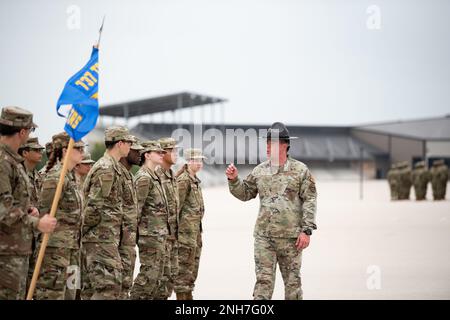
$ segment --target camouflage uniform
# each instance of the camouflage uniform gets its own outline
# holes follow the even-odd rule
[[[123,172],[118,161],[106,151],[103,157],[96,162],[86,178],[84,185],[84,195],[86,204],[83,211],[82,242],[81,260],[82,266],[82,287],[81,296],[83,300],[114,299],[119,299],[121,293],[122,279],[122,263],[118,248],[120,240],[120,235],[123,216],[123,181]],[[134,137],[129,134],[127,129],[123,127],[106,128],[105,135],[105,141],[134,141]]]
[[[34,169],[30,170],[26,166],[24,161],[23,163],[24,168],[28,176],[30,183],[31,190],[30,201],[30,205],[37,208],[38,206],[38,195],[40,194],[41,186],[42,182],[38,170]],[[37,151],[35,150],[40,150],[45,149],[39,143],[38,138],[34,137],[28,139],[26,143],[19,148],[19,154],[21,149],[27,149]],[[29,257],[33,257],[36,249],[36,243],[39,232],[33,231],[32,249],[32,253]],[[27,285],[27,289],[33,274],[33,259],[30,259],[29,273],[28,278]]]
[[[75,171],[74,170],[74,174],[77,185],[77,187],[79,190],[84,203],[83,185],[87,175],[80,175]],[[94,165],[95,161],[91,159],[91,155],[85,151],[83,155],[83,160],[82,158],[81,164],[89,164]],[[80,283],[80,288],[77,287],[75,300],[81,300],[81,285]],[[80,273],[80,280],[81,278],[81,271]],[[80,265],[80,271],[81,269],[81,264]],[[82,215],[83,217],[83,212]],[[81,263],[81,259],[80,262]]]
[[[201,181],[197,176],[193,177],[190,175],[186,164],[184,170],[178,175],[177,179],[180,207],[178,233],[178,253],[179,269],[175,281],[175,292],[180,296],[180,300],[188,299],[192,299],[192,294],[198,274],[200,258],[202,249],[202,221],[205,211],[202,192],[200,185]],[[186,160],[195,159],[205,159],[200,150],[196,149],[186,149],[185,154]]]
[[[387,178],[389,184],[391,197],[391,200],[398,200],[399,194],[398,195],[399,185],[399,174],[398,169],[396,164],[392,164],[391,169],[388,171]]]
[[[140,264],[141,262],[140,270],[133,284],[131,292],[131,299],[146,300],[155,299],[157,296],[157,288],[161,286],[161,283],[164,272],[165,264],[171,261],[168,259],[169,253],[167,243],[167,239],[169,235],[168,214],[167,199],[160,180],[156,173],[143,165],[136,174],[135,179],[135,184],[138,200],[138,233],[137,237],[139,252]],[[162,152],[159,142],[153,141],[147,141],[141,145],[145,148],[144,153],[151,151]]]
[[[121,257],[123,269],[121,299],[129,299],[129,293],[132,287],[134,270],[136,257],[136,243],[137,221],[137,215],[138,207],[136,190],[134,186],[133,176],[132,175],[125,166],[120,163],[120,166],[123,171],[124,180],[122,180],[123,184],[123,208],[124,214],[121,229],[121,238],[119,246],[119,252]],[[140,150],[144,149],[140,145],[134,144],[131,148],[135,150]]]
[[[174,289],[174,280],[178,273],[178,245],[177,241],[178,235],[178,221],[179,201],[178,188],[175,174],[172,169],[167,170],[159,166],[156,171],[156,172],[161,181],[164,190],[167,198],[169,213],[169,235],[167,243],[170,254],[170,262],[165,262],[164,274],[161,282],[161,286],[158,290],[156,298],[159,299],[168,299],[171,295]],[[177,148],[176,141],[172,138],[165,138],[158,140],[163,150]]]
[[[39,219],[28,214],[28,210],[30,207],[30,198],[31,194],[29,180],[27,175],[22,165],[23,158],[7,145],[0,142],[0,257],[0,300],[12,300],[25,299],[26,291],[26,285],[33,235],[32,231],[37,228]],[[25,110],[15,107],[4,107],[1,112],[0,123],[8,126],[25,127],[36,126],[32,121],[32,114]]]
[[[430,171],[431,175],[431,180],[433,195],[434,200],[444,200],[445,198],[448,179],[449,176],[448,167],[443,160],[435,160],[432,167]]]
[[[35,299],[66,300],[74,300],[76,290],[80,285],[80,239],[82,215],[82,197],[81,192],[78,187],[73,172],[69,170],[66,174],[56,214],[58,223],[53,234],[50,236],[43,260],[38,280],[36,284]],[[62,164],[59,163],[49,170],[43,181],[42,189],[39,201],[39,208],[41,213],[46,213],[50,212],[52,204],[62,169]],[[56,136],[54,140],[66,147],[69,139],[68,135],[65,133]],[[77,142],[74,147],[82,147],[85,145],[81,142]],[[35,261],[37,258],[38,250],[35,251]]]
[[[416,200],[424,200],[426,199],[427,187],[431,179],[431,176],[429,172],[425,167],[425,163],[424,161],[420,161],[415,164],[415,167],[412,173],[412,182],[414,187],[416,198]]]
[[[75,291],[79,283],[80,276],[79,272],[80,262],[79,254],[80,244],[81,218],[82,198],[81,193],[77,185],[73,172],[67,172],[64,182],[56,214],[58,220],[58,224],[54,232],[49,238],[36,287],[34,298],[40,300],[44,299],[59,300],[73,300],[75,297]],[[50,212],[62,168],[62,163],[57,163],[46,175],[42,182],[42,188],[39,198],[39,207],[41,214]],[[67,148],[70,138],[67,133],[63,132],[52,137],[53,143],[57,148]],[[34,253],[33,262],[33,268],[38,255],[42,234],[40,234],[37,249]],[[75,142],[74,147],[84,147],[84,142]]]
[[[408,163],[408,162],[405,161],[400,163],[398,168],[399,182],[399,200],[408,200],[410,196],[410,192],[412,184],[411,169]]]
[[[274,287],[276,266],[278,262],[285,286],[285,299],[290,300],[302,299],[302,295],[300,271],[302,251],[295,247],[296,240],[302,231],[316,229],[315,219],[316,211],[316,191],[315,182],[309,170],[305,164],[288,156],[286,163],[277,170],[273,170],[269,161],[265,161],[253,169],[243,182],[237,178],[229,182],[230,192],[237,198],[243,201],[247,201],[254,198],[259,194],[260,202],[260,208],[254,232],[255,242],[255,249],[256,282],[253,295],[255,299],[271,299]]]

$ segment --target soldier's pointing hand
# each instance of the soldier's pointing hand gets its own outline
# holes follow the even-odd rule
[[[238,174],[238,170],[234,165],[232,162],[227,168],[225,173],[227,177],[229,180],[233,180],[237,178]]]

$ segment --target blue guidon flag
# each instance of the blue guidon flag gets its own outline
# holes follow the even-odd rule
[[[98,94],[99,71],[98,58],[98,49],[94,47],[90,58],[88,62],[84,67],[68,80],[57,102],[57,111],[58,115],[67,119],[64,129],[74,141],[79,141],[95,127],[99,113]]]

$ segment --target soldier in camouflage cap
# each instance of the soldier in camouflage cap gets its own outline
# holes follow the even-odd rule
[[[37,206],[37,198],[40,188],[38,183],[39,179],[39,174],[37,170],[36,171],[36,166],[40,163],[42,158],[42,154],[44,147],[39,144],[38,138],[34,137],[35,138],[29,138],[26,143],[22,145],[19,149],[19,153],[24,159],[23,164],[29,178],[32,187],[31,198],[31,203],[33,206]]]
[[[317,193],[314,178],[306,165],[290,157],[288,153],[291,139],[288,130],[282,123],[277,122],[268,130],[267,141],[267,152],[268,160],[255,167],[243,182],[239,179],[236,167],[232,164],[226,169],[230,192],[237,198],[243,201],[247,201],[254,198],[259,194],[260,202],[260,208],[254,232],[255,242],[255,250],[256,282],[253,295],[254,299],[271,299],[274,287],[276,265],[278,262],[285,286],[285,299],[290,300],[302,299],[302,294],[300,272],[302,250],[308,247],[311,233],[316,227],[315,218]]]
[[[201,180],[197,177],[197,173],[203,168],[203,161],[206,157],[202,153],[201,149],[187,149],[184,153],[184,157],[187,162],[177,173],[177,183],[179,195],[179,202],[180,210],[179,215],[178,238],[178,259],[179,265],[178,274],[175,279],[175,291],[177,296],[177,300],[193,300],[192,294],[198,274],[199,264],[202,248],[202,220],[205,212],[201,186]]]
[[[131,299],[145,300],[156,299],[157,288],[161,285],[161,281],[168,255],[167,239],[169,235],[168,216],[168,206],[166,196],[160,180],[155,171],[157,166],[161,164],[163,155],[165,152],[157,141],[147,141],[141,144],[145,148],[142,152],[142,157],[143,163],[135,178],[135,185],[138,201],[138,233],[137,235],[140,261],[141,264],[139,273],[134,281],[131,293]]]
[[[83,190],[83,185],[86,177],[95,162],[91,157],[90,153],[86,152],[83,155],[82,161],[78,164],[76,165],[74,169],[74,173],[77,183],[78,186],[81,191]]]
[[[36,126],[33,122],[33,115],[28,111],[18,107],[4,107],[1,112],[0,121],[0,240],[0,300],[16,300],[25,298],[26,286],[33,235],[33,230],[38,230],[42,232],[52,232],[56,225],[56,219],[46,214],[39,218],[39,211],[30,204],[31,197],[28,177],[22,165],[23,159],[18,153],[19,147],[25,143]]]
[[[398,165],[396,164],[392,164],[390,170],[388,171],[387,178],[389,184],[391,197],[391,200],[398,200],[399,194],[398,196],[399,186],[399,178]]]
[[[58,157],[57,161],[51,157],[50,161],[55,164],[49,168],[42,182],[42,187],[39,199],[39,208],[42,213],[50,211],[63,165],[67,160],[67,169],[56,213],[59,222],[53,234],[49,239],[40,271],[34,298],[38,300],[74,300],[76,291],[80,286],[80,236],[82,217],[82,194],[77,184],[73,170],[75,166],[83,161],[84,143],[80,141],[75,143],[70,155],[66,154],[70,138],[65,131],[52,137],[54,149],[53,157]],[[38,250],[36,250],[34,259],[37,258]],[[41,233],[39,242],[43,239]]]
[[[83,199],[84,204],[83,185],[87,175],[95,162],[92,158],[90,153],[86,152],[85,152],[82,159],[81,163],[77,164],[73,170],[77,185],[77,186],[81,193],[81,195]],[[77,300],[81,300],[81,288],[77,288],[76,299]]]
[[[169,213],[169,235],[167,243],[169,248],[170,256],[166,259],[170,259],[170,263],[165,261],[165,268],[162,281],[157,293],[157,299],[168,299],[172,294],[174,287],[174,280],[178,272],[178,246],[177,242],[178,234],[178,222],[179,200],[178,189],[175,172],[172,170],[172,166],[177,162],[178,152],[176,140],[170,137],[166,137],[158,140],[161,146],[166,152],[163,157],[162,164],[157,168],[156,172],[161,181],[162,185],[167,197]]]
[[[411,169],[409,163],[410,162],[405,161],[401,161],[398,166],[399,188],[399,200],[409,200],[410,196],[410,191],[412,186],[412,182]]]
[[[125,127],[112,127],[105,130],[105,139],[106,151],[103,157],[98,160],[88,174],[84,186],[84,194],[85,202],[82,232],[82,288],[81,295],[82,299],[120,299],[123,267],[119,251],[120,236],[123,217],[123,183],[124,175],[119,163],[120,158],[127,156],[135,139]]]
[[[418,201],[426,199],[427,187],[431,179],[431,176],[425,165],[425,161],[419,161],[414,165],[414,169],[412,173],[412,182],[414,187],[416,198]]]
[[[432,167],[430,171],[431,175],[431,180],[433,195],[434,200],[444,200],[445,198],[448,179],[449,175],[449,171],[448,167],[443,159],[433,161]]]
[[[137,196],[133,180],[133,176],[131,172],[132,166],[140,164],[140,152],[145,149],[137,142],[133,143],[127,156],[120,159],[120,166],[123,172],[124,179],[122,180],[123,184],[123,208],[124,214],[121,229],[121,235],[119,247],[119,252],[121,257],[123,269],[122,290],[120,298],[124,300],[129,299],[129,294],[132,286],[136,255],[136,243],[137,221],[137,211],[138,209]]]
[[[31,188],[31,193],[30,204],[34,207],[38,207],[38,196],[40,192],[41,186],[41,181],[39,172],[36,169],[36,167],[40,162],[42,158],[42,152],[44,148],[38,143],[38,138],[34,137],[35,138],[29,138],[26,143],[19,148],[18,153],[24,158],[23,165],[26,172],[28,176]],[[38,232],[33,231],[32,252],[31,257],[33,256],[36,246],[36,240]],[[32,267],[33,265],[31,259],[30,260],[29,276],[28,283],[31,281],[33,271]]]

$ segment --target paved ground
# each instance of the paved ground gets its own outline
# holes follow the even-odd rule
[[[344,182],[318,181],[319,198],[317,222],[319,229],[314,233],[310,247],[304,251],[302,273],[304,299],[450,299],[450,200],[434,202],[430,200],[423,202],[410,201],[394,202],[389,201],[387,181],[367,181],[364,187],[364,200],[359,200],[359,182]],[[255,279],[253,256],[253,230],[259,204],[257,199],[244,203],[231,196],[226,187],[213,187],[204,190],[206,211],[204,223],[204,246],[197,285],[193,296],[198,299],[251,299]],[[284,299],[282,275],[277,270],[277,281],[273,299]]]

